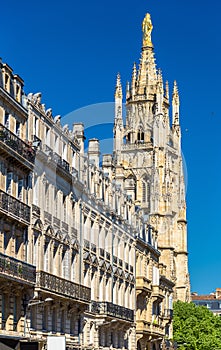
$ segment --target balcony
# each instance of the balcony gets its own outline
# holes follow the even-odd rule
[[[41,211],[39,207],[33,204],[32,205],[32,213],[33,213],[39,217],[40,217],[40,215]]]
[[[152,289],[151,286],[151,281],[145,277],[143,276],[137,276],[136,279],[136,291],[137,295],[141,294],[146,295],[150,294]]]
[[[163,300],[164,296],[164,292],[162,288],[158,285],[154,285],[153,287],[152,285],[152,296],[159,300]]]
[[[70,171],[70,166],[68,162],[63,159],[62,158],[61,156],[56,153],[53,154],[53,159],[57,165],[57,172],[58,170],[61,174],[66,175],[68,175],[71,179],[72,177],[72,175]]]
[[[17,161],[21,166],[21,164],[26,168],[27,168],[32,171],[35,161],[36,151],[32,147],[32,146],[22,140],[3,125],[0,122],[0,144],[1,152],[10,157],[13,157],[14,161]]]
[[[133,322],[134,320],[134,311],[131,309],[126,308],[122,306],[117,305],[110,302],[100,302],[92,301],[91,304],[91,312],[97,314],[104,315],[112,317],[121,319],[127,321]]]
[[[37,277],[36,288],[60,295],[64,297],[68,297],[68,298],[88,303],[90,302],[91,294],[91,289],[89,288],[73,282],[56,276],[43,271],[37,271]]]
[[[173,317],[173,310],[171,309],[165,309],[164,312],[164,318],[168,319],[172,319]]]
[[[137,319],[136,322],[136,332],[139,333],[151,333],[151,322],[149,322],[145,320],[141,320]]]
[[[52,214],[51,214],[46,211],[44,211],[44,220],[48,222],[48,223],[52,223]]]
[[[153,321],[152,319],[151,329],[152,333],[158,336],[161,336],[165,334],[165,329],[163,323],[162,317],[161,317],[158,315],[152,315]]]
[[[6,214],[11,217],[16,219],[20,222],[22,222],[26,224],[30,224],[30,207],[19,200],[11,196],[5,192],[1,190],[0,191],[0,211]]]
[[[30,284],[35,284],[36,280],[36,270],[35,266],[29,264],[12,257],[10,257],[2,253],[0,253],[0,277],[15,279],[20,282],[24,282]]]

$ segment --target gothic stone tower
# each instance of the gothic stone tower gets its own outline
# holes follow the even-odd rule
[[[144,225],[148,226],[150,231],[153,226],[158,232],[158,247],[161,253],[161,263],[167,266],[166,271],[168,279],[172,280],[175,284],[174,298],[184,301],[189,301],[190,290],[188,268],[188,264],[185,189],[182,157],[181,150],[181,132],[179,118],[179,96],[176,81],[174,84],[172,98],[172,117],[170,117],[169,89],[168,82],[164,84],[161,71],[156,69],[153,46],[151,39],[152,23],[148,13],[143,22],[143,42],[140,62],[138,70],[135,63],[133,68],[131,84],[127,83],[126,100],[126,126],[123,125],[122,110],[122,88],[120,78],[118,74],[115,95],[114,149],[115,179],[135,202],[137,207],[137,213],[143,217]]]

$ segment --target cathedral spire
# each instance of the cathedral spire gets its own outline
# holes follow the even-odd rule
[[[138,76],[137,91],[139,95],[143,95],[148,93],[148,87],[151,85],[155,85],[157,76],[156,75],[156,67],[153,49],[153,45],[151,39],[151,34],[153,27],[150,16],[150,14],[146,14],[142,24],[143,35],[142,52],[141,56],[139,69]]]

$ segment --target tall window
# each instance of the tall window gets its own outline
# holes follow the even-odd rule
[[[13,307],[14,305],[13,312],[13,330],[16,331],[17,329],[18,316],[17,313],[17,300],[18,302],[17,298],[19,297],[15,296],[14,297],[14,303]]]
[[[63,148],[63,159],[66,160],[67,160],[67,145],[68,144],[64,143]]]
[[[43,330],[47,330],[48,328],[48,308],[46,305],[43,310],[43,325],[42,323]]]
[[[137,134],[138,143],[139,142],[144,142],[144,131],[143,133],[140,129]]]
[[[9,194],[13,193],[12,192],[12,184],[13,174],[12,172],[8,172],[6,176],[6,192]]]
[[[33,240],[33,258],[32,256],[33,260],[32,261],[33,265],[38,266],[38,240],[39,238],[37,233],[34,233]]]
[[[148,179],[145,177],[142,182],[142,199],[143,203],[149,203],[150,193],[150,185]]]
[[[47,182],[45,185],[45,203],[46,205],[45,210],[48,211],[49,211],[49,185]]]
[[[50,148],[50,130],[47,126],[46,129],[46,143]]]
[[[63,308],[61,311],[61,325],[60,329],[61,333],[65,333],[65,313]]]
[[[36,323],[37,313],[36,311],[37,307],[36,305],[32,307],[31,308],[31,327],[32,329],[36,329]]]
[[[9,113],[6,112],[5,115],[4,122],[4,126],[9,129]]]
[[[2,308],[1,306],[2,318],[2,327],[0,328],[5,329],[6,325],[6,298],[5,294],[2,294],[2,306],[1,304]]]
[[[58,217],[58,192],[56,188],[54,188],[54,215],[57,219]]]
[[[4,232],[4,253],[7,254],[7,252],[9,249],[10,235],[10,233],[8,232]]]
[[[39,120],[36,116],[35,118],[34,125],[34,135],[38,137],[39,135]]]
[[[55,332],[56,332],[57,324],[57,311],[54,307],[53,309],[52,314],[52,331]]]
[[[69,279],[70,263],[70,254],[69,250],[64,250],[62,256],[63,272],[63,278]]]
[[[44,251],[44,270],[47,271],[48,271],[49,265],[49,242],[45,242]]]
[[[159,269],[155,266],[153,266],[153,271],[152,284],[155,285],[159,285]]]
[[[76,335],[76,328],[75,330],[76,322],[76,317],[74,313],[71,314],[70,328],[70,332],[72,335]]]
[[[21,127],[20,121],[19,123],[16,119],[15,132],[15,133],[19,138],[20,136],[20,125]]]
[[[17,194],[17,198],[22,201],[23,199],[23,192],[24,180],[22,179],[18,179]]]
[[[63,195],[63,220],[66,221],[67,215],[67,208],[66,201],[66,197],[67,196]]]

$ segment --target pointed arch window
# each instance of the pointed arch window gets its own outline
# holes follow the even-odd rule
[[[137,134],[137,137],[138,143],[143,143],[144,141],[144,132],[141,130],[139,130]]]
[[[150,184],[149,179],[145,177],[144,179],[143,177],[142,184],[142,202],[145,203],[149,203],[150,195]]]

